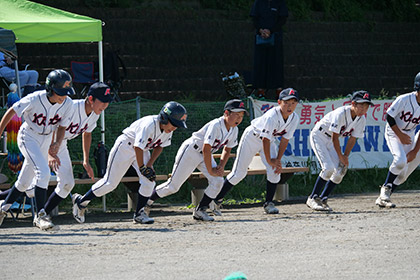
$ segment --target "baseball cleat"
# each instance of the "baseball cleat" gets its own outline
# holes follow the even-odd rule
[[[54,224],[53,224],[49,215],[47,215],[44,209],[41,209],[41,210],[38,214],[34,220],[34,225],[42,230],[48,230],[54,228]]]
[[[279,212],[279,211],[275,206],[273,202],[266,202],[263,207],[264,207],[264,209],[265,213],[270,214],[278,214]]]
[[[2,210],[0,207],[0,227],[2,223],[7,214],[7,212]]]
[[[382,200],[390,201],[388,200],[390,200],[391,192],[392,188],[391,187],[387,185],[382,185],[384,186],[381,186],[380,196]]]
[[[395,208],[396,206],[395,204],[390,201],[392,200],[383,200],[380,195],[376,200],[375,204],[380,207],[383,208]]]
[[[195,220],[208,221],[214,221],[214,218],[208,215],[205,209],[200,208],[200,209],[195,208],[193,212],[193,217]]]
[[[149,217],[145,211],[145,210],[143,207],[137,215],[135,212],[133,219],[133,223],[148,224],[152,224],[154,223],[154,219]]]
[[[143,207],[144,211],[148,217],[150,214],[150,210],[151,212],[152,205],[148,205],[148,203],[144,208]]]
[[[325,211],[332,211],[332,208],[328,205],[327,200],[328,199],[325,199],[321,200],[321,202],[322,206]]]
[[[221,207],[222,209],[221,204],[223,202],[220,202],[212,201],[209,206],[209,208],[212,212],[214,216],[222,216]]]
[[[85,213],[87,209],[86,207],[81,207],[78,202],[79,202],[82,197],[81,195],[76,193],[72,196],[73,210],[73,216],[77,222],[82,223],[86,222],[85,221]]]
[[[316,196],[312,198],[310,197],[309,196],[306,202],[306,205],[313,210],[318,211],[325,211],[319,198],[319,197]]]

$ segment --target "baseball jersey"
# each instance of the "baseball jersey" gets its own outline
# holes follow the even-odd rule
[[[143,150],[150,150],[159,147],[165,147],[170,145],[173,132],[167,133],[160,129],[159,117],[156,115],[144,117],[132,123],[130,126],[123,130],[123,134],[132,139],[133,139],[133,145]]]
[[[89,116],[87,116],[85,108],[86,100],[73,100],[73,104],[72,115],[70,119],[70,124],[67,126],[64,139],[68,140],[72,139],[85,132],[91,132],[97,127],[97,121],[101,115],[97,115],[93,110]]]
[[[294,112],[285,120],[284,120],[280,110],[280,106],[276,106],[267,111],[266,113],[256,119],[252,120],[251,125],[253,127],[254,133],[261,137],[269,139],[272,143],[276,137],[282,136],[286,139],[290,139],[293,135],[297,127],[299,120],[299,116]]]
[[[211,153],[214,153],[225,146],[229,148],[233,148],[238,144],[237,140],[238,134],[238,127],[231,127],[229,131],[227,129],[224,121],[224,117],[220,117],[209,122],[196,132],[193,133],[191,138],[193,139],[194,143],[198,145],[201,149],[205,143],[211,145]]]
[[[13,110],[16,112],[17,116],[22,118],[26,122],[22,125],[28,127],[33,131],[41,135],[48,135],[54,131],[58,126],[68,126],[70,122],[70,118],[73,104],[71,98],[67,97],[62,104],[57,103],[51,104],[47,97],[46,89],[41,91],[37,91],[26,96],[12,105]]]
[[[396,98],[396,99],[387,110],[387,114],[395,119],[396,124],[400,130],[407,131],[413,131],[420,122],[420,106],[417,101],[416,96],[416,92],[410,92],[412,93],[403,94]],[[389,125],[387,122],[387,128]]]
[[[332,135],[332,133],[337,133],[341,137],[348,137],[352,136],[356,138],[362,138],[364,135],[364,131],[366,123],[366,119],[364,115],[362,116],[356,116],[354,120],[352,119],[351,114],[351,106],[342,106],[332,111],[327,114],[318,122],[314,128],[314,130],[321,128],[324,131]]]

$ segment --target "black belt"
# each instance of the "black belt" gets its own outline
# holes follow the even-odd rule
[[[198,152],[202,154],[202,151],[201,151],[199,146],[196,144],[194,144],[193,148],[198,151]]]
[[[324,133],[327,137],[331,138],[331,135],[324,131]],[[321,131],[322,133],[323,130],[322,126],[321,128],[320,126],[319,131]]]

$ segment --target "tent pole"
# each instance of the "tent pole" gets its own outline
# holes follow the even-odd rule
[[[22,98],[21,88],[19,72],[18,67],[18,61],[16,60],[14,60],[15,72],[17,88],[19,98]]]
[[[99,80],[100,82],[104,82],[103,62],[103,43],[104,42],[100,41],[98,43],[98,48],[99,68]],[[105,118],[104,111],[102,111],[101,116],[101,140],[105,145]],[[106,204],[106,196],[105,194],[102,198],[103,206],[103,210],[105,213],[107,209]]]

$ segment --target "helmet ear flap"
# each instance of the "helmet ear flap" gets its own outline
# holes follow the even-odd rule
[[[159,122],[164,125],[168,124],[169,120],[168,115],[162,111],[159,114]]]
[[[420,71],[416,76],[414,82],[414,90],[419,91],[420,89]]]

